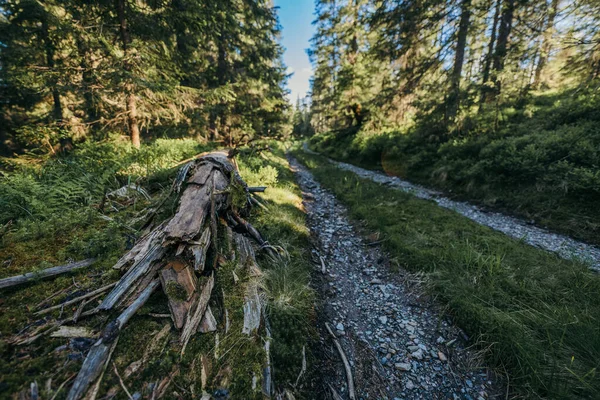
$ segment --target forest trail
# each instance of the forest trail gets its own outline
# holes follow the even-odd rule
[[[418,198],[431,200],[441,207],[450,209],[464,216],[477,223],[491,228],[528,244],[557,254],[564,259],[578,259],[588,263],[592,270],[600,272],[600,248],[582,242],[560,234],[555,233],[533,225],[523,220],[496,212],[485,211],[474,205],[464,202],[456,201],[444,196],[441,192],[408,182],[395,176],[389,176],[381,172],[366,169],[350,164],[334,160],[324,156],[329,162],[344,170],[350,171],[363,178],[412,194]],[[302,149],[309,153],[318,154],[308,148],[305,142]]]
[[[481,362],[479,355],[466,348],[465,334],[448,320],[432,300],[424,294],[419,276],[403,271],[391,271],[389,257],[377,246],[371,246],[363,240],[348,220],[346,210],[328,190],[323,189],[306,168],[290,155],[290,165],[302,190],[308,225],[315,242],[313,254],[321,272],[314,285],[320,296],[319,327],[323,357],[319,360],[323,386],[332,398],[350,398],[348,379],[340,354],[333,345],[331,335],[325,327],[326,322],[333,329],[353,370],[352,379],[358,399],[382,398],[397,399],[467,398],[476,399],[495,398],[499,387]]]

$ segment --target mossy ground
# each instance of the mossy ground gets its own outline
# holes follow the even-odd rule
[[[9,343],[10,339],[29,324],[41,324],[59,316],[59,309],[43,318],[32,315],[37,305],[55,293],[65,291],[44,303],[47,307],[117,280],[120,274],[110,267],[134,243],[140,228],[148,216],[147,209],[166,200],[155,218],[158,222],[174,212],[177,198],[169,190],[178,162],[209,148],[190,141],[164,140],[144,147],[135,155],[130,148],[119,149],[120,143],[100,144],[98,149],[84,148],[70,158],[91,177],[100,179],[113,190],[129,182],[137,182],[151,192],[152,199],[106,203],[104,212],[112,221],[101,218],[98,208],[105,188],[90,192],[88,196],[62,208],[56,204],[53,209],[34,208],[37,199],[23,199],[14,191],[2,201],[15,201],[31,211],[14,214],[1,222],[14,221],[2,227],[2,243],[0,247],[1,278],[88,257],[99,257],[93,267],[70,274],[3,291],[0,307],[0,398],[8,398],[28,388],[31,382],[37,381],[43,398],[50,398],[59,385],[78,371],[84,355],[76,349],[63,347],[70,341],[45,335],[28,345],[15,346]],[[231,324],[228,336],[220,333],[218,351],[220,358],[215,358],[216,333],[195,335],[181,358],[177,332],[172,327],[160,343],[155,343],[155,337],[170,320],[149,315],[168,313],[167,296],[159,290],[129,322],[121,334],[112,360],[121,375],[149,352],[145,365],[124,381],[130,392],[148,392],[151,385],[174,373],[166,398],[197,398],[202,391],[200,379],[200,354],[207,356],[210,362],[208,391],[218,389],[212,382],[226,384],[232,398],[259,398],[264,360],[264,337],[242,335],[244,270],[236,270],[241,283],[233,284],[232,263],[217,270],[211,307],[222,331],[224,309],[228,310]],[[262,196],[270,211],[253,210],[250,220],[272,244],[282,246],[290,255],[290,262],[274,263],[260,255],[258,262],[264,273],[262,280],[273,337],[271,349],[275,383],[279,386],[290,388],[302,366],[302,349],[310,339],[313,296],[308,284],[310,270],[308,230],[305,226],[299,191],[288,168],[280,146],[274,145],[274,153],[244,153],[238,160],[242,177],[251,185],[270,187]],[[116,390],[123,395],[111,363],[104,376],[99,396]],[[77,323],[99,332],[114,315],[99,315]],[[73,315],[76,304],[62,311],[62,318]],[[47,379],[52,379],[52,393],[45,393]],[[256,391],[249,390],[254,376],[258,379]],[[56,397],[61,399],[69,388],[68,383]],[[41,194],[45,189],[46,181],[40,181],[38,187]],[[11,184],[10,179],[0,182],[4,187]],[[227,293],[222,303],[219,299],[223,292]],[[302,389],[297,389],[298,397],[302,398]]]
[[[597,375],[600,364],[600,278],[583,263],[564,260],[553,254],[534,248],[474,222],[436,204],[358,177],[352,173],[338,169],[321,157],[296,151],[295,155],[310,168],[318,181],[333,192],[349,209],[350,216],[368,231],[381,233],[385,249],[389,251],[394,262],[410,271],[424,273],[431,293],[448,306],[448,313],[468,334],[476,345],[485,352],[488,363],[502,374],[508,374],[512,394],[526,398],[591,399],[600,397],[600,380]]]

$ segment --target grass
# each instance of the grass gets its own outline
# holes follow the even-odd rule
[[[9,344],[10,338],[28,325],[43,325],[46,320],[33,315],[36,305],[56,292],[66,291],[46,303],[52,305],[118,279],[118,273],[110,268],[135,240],[147,209],[166,200],[157,220],[169,217],[176,207],[176,195],[167,196],[179,162],[212,147],[189,140],[160,140],[135,151],[128,144],[117,142],[84,145],[67,158],[52,159],[36,164],[21,165],[15,160],[0,182],[1,188],[9,188],[0,197],[8,205],[1,213],[0,278],[88,257],[99,257],[97,264],[87,270],[3,291],[0,308],[0,398],[9,398],[28,388],[31,382],[38,381],[43,398],[51,398],[58,386],[78,371],[84,355],[73,349],[54,351],[68,340],[44,335],[30,345],[16,346]],[[122,333],[112,359],[121,375],[135,362],[148,352],[144,367],[124,381],[130,391],[148,392],[148,385],[174,373],[173,383],[167,397],[174,392],[183,398],[195,398],[205,389],[213,392],[217,387],[201,388],[200,355],[206,357],[210,365],[209,379],[225,383],[232,398],[261,398],[260,389],[264,352],[261,338],[241,334],[243,293],[243,284],[233,285],[232,264],[217,270],[215,293],[228,292],[223,304],[217,295],[210,303],[215,316],[221,325],[224,307],[230,311],[231,328],[228,335],[221,334],[219,341],[220,357],[215,359],[216,333],[196,335],[190,342],[183,358],[179,357],[178,334],[171,327],[158,343],[154,337],[171,321],[158,319],[148,314],[169,312],[165,295],[159,290],[130,321]],[[313,291],[307,286],[311,269],[308,231],[305,225],[299,190],[283,156],[283,146],[272,143],[273,153],[243,152],[237,159],[242,177],[251,185],[265,185],[269,187],[262,197],[270,212],[255,209],[249,219],[272,244],[282,246],[290,256],[290,261],[273,262],[259,254],[258,262],[264,273],[262,281],[273,338],[271,350],[275,382],[282,387],[291,388],[302,366],[302,348],[309,345],[313,331]],[[150,192],[151,198],[107,203],[102,213],[110,217],[112,221],[103,220],[99,211],[102,194],[131,182],[137,182]],[[62,205],[61,195],[53,196],[52,207],[43,207],[44,195],[61,191],[55,188],[65,182],[65,187],[76,187],[77,196],[65,196],[70,200]],[[123,395],[111,365],[103,380],[100,397],[117,390]],[[109,319],[109,315],[100,315],[78,323],[99,332]],[[47,393],[44,389],[48,378],[52,378],[52,393]],[[297,398],[312,398],[301,389],[296,389]],[[259,378],[257,390],[251,390],[253,374]],[[33,182],[31,191],[21,190],[24,182]],[[64,309],[63,317],[70,316],[76,309]],[[58,311],[46,317],[49,321],[59,316]],[[244,283],[247,277],[237,270],[240,281]],[[78,173],[86,180],[70,179]],[[64,396],[68,383],[58,397]]]
[[[432,202],[359,178],[352,173],[336,168],[320,156],[310,155],[298,150],[294,154],[311,169],[317,180],[330,190],[348,207],[351,217],[370,231],[379,231],[385,239],[383,245],[397,263],[408,270],[426,273],[429,289],[448,309],[455,322],[465,330],[479,348],[485,350],[487,362],[499,372],[508,374],[512,394],[528,398],[591,399],[600,397],[600,380],[598,376],[600,361],[600,278],[580,262],[563,260],[555,255],[532,247],[478,224],[451,211],[439,207]]]

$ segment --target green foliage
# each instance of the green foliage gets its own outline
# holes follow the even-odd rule
[[[208,148],[190,139],[170,140],[159,139],[153,143],[138,150],[128,144],[117,141],[110,141],[98,143],[90,142],[82,144],[77,150],[67,156],[54,158],[37,167],[23,166],[12,172],[6,172],[0,175],[0,224],[25,218],[42,219],[77,208],[98,205],[105,194],[131,182],[157,184],[169,174],[174,173],[171,169],[177,162],[190,157]]]
[[[600,387],[597,373],[600,354],[600,328],[596,317],[600,314],[600,278],[583,263],[564,260],[553,254],[537,249],[480,225],[433,203],[358,177],[352,173],[338,169],[319,157],[296,151],[296,156],[309,164],[315,177],[348,206],[351,217],[362,222],[367,229],[380,231],[387,240],[382,243],[396,262],[410,271],[423,272],[427,278],[429,290],[450,307],[450,314],[484,352],[489,363],[503,373],[508,372],[513,394],[528,398],[598,398]]]
[[[0,116],[0,154],[7,155],[29,151],[52,154],[69,149],[85,139],[101,140],[114,131],[132,134],[137,126],[143,138],[187,136],[231,142],[256,135],[272,136],[281,134],[287,121],[287,103],[284,97],[285,67],[280,59],[283,51],[277,40],[280,31],[275,8],[267,0],[206,2],[198,0],[180,0],[169,3],[162,2],[121,0],[115,2],[45,1],[0,1],[0,53],[2,90]]]
[[[498,128],[494,127],[494,113],[488,112],[475,117],[461,135],[436,135],[429,124],[423,123],[403,131],[390,131],[378,134],[363,130],[354,135],[345,135],[341,132],[318,135],[311,138],[311,144],[317,150],[341,160],[382,169],[389,173],[442,189],[464,198],[509,211],[568,234],[595,243],[599,243],[600,219],[594,205],[600,200],[600,138],[598,106],[598,96],[593,92],[567,92],[534,97],[528,107],[508,107],[502,110],[502,122]]]

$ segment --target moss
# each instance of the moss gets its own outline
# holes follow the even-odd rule
[[[179,301],[183,301],[187,300],[187,292],[183,286],[177,282],[173,281],[169,281],[167,284],[166,291],[167,296],[171,299]]]

